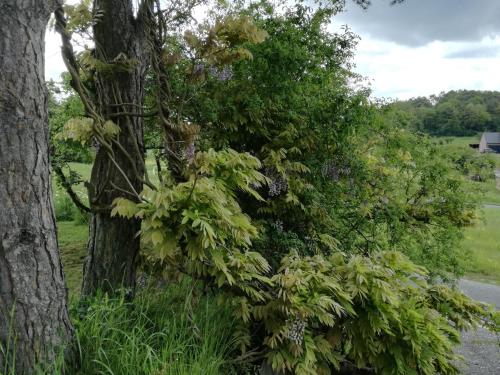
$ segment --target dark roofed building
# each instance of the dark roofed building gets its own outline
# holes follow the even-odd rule
[[[494,133],[486,132],[482,134],[481,140],[479,146],[479,151],[482,153],[491,152],[496,153],[500,153],[500,133]]]

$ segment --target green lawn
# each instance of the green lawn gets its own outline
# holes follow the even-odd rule
[[[474,227],[466,230],[465,237],[463,245],[471,256],[471,260],[468,272],[468,277],[500,284],[500,209],[490,208],[484,208],[484,220],[480,222]]]
[[[482,184],[482,185],[484,189],[484,197],[483,201],[486,203],[492,204],[496,204],[500,205],[500,182],[499,180],[493,181],[494,180],[483,183]]]
[[[88,225],[84,224],[77,224],[73,222],[58,222],[58,236],[62,262],[66,280],[69,290],[71,296],[78,296],[81,286],[83,261],[86,253],[86,246],[88,235]]]
[[[445,141],[449,141],[450,143],[454,145],[458,145],[466,147],[469,147],[469,144],[478,143],[480,142],[481,135],[476,135],[478,136],[460,137],[437,137],[437,139]]]
[[[88,226],[71,222],[58,222],[59,241],[62,261],[71,301],[70,311],[78,343],[78,359],[80,366],[78,373],[82,375],[105,374],[150,374],[205,375],[232,374],[236,373],[228,362],[229,354],[233,349],[231,334],[234,330],[233,321],[228,310],[220,306],[213,297],[202,295],[197,285],[187,278],[181,284],[171,284],[165,290],[155,289],[139,291],[132,306],[123,299],[109,299],[99,295],[94,299],[87,300],[85,313],[78,301],[82,274],[82,268],[88,231]],[[61,371],[50,371],[50,375],[61,375]],[[193,327],[197,327],[199,334],[193,334]]]

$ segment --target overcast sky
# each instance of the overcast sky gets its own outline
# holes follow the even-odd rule
[[[357,71],[369,79],[375,96],[381,97],[402,98],[433,94],[454,89],[500,90],[500,0],[407,0],[403,5],[389,6],[389,0],[372,0],[372,6],[365,11],[350,2],[346,12],[336,17],[335,26],[346,24],[361,37],[355,60]],[[55,80],[64,69],[60,56],[59,39],[53,32],[47,34],[46,57],[46,76]]]
[[[500,0],[408,0],[402,5],[388,6],[389,0],[372,0],[372,7],[365,11],[352,4],[348,4],[348,10],[337,18],[336,24],[345,23],[362,38],[358,48],[356,59],[357,66],[356,70],[370,79],[375,96],[405,98],[422,95],[437,94],[442,91],[458,89],[500,90]]]

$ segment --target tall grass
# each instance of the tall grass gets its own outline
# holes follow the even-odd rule
[[[85,302],[71,302],[71,313],[75,329],[75,362],[64,365],[63,350],[59,351],[60,355],[51,363],[38,365],[35,371],[36,375],[200,375],[236,374],[234,370],[226,361],[233,349],[231,336],[234,331],[229,312],[215,301],[213,297],[199,295],[200,290],[191,284],[186,282],[179,285],[173,285],[164,290],[149,288],[139,293],[133,302],[127,302],[125,298],[110,299],[106,296],[101,295]],[[9,355],[15,352],[15,346],[4,348],[0,347],[7,361],[0,370],[0,375],[16,375],[14,357]]]
[[[78,374],[85,375],[103,374],[112,375],[210,375],[231,373],[231,369],[225,365],[225,359],[231,350],[231,335],[233,331],[229,314],[210,297],[196,297],[196,289],[186,283],[179,286],[171,286],[165,291],[158,291],[150,288],[137,296],[133,303],[127,303],[124,298],[112,300],[106,297],[98,297],[89,303],[84,312],[74,304],[72,311],[76,328],[80,367]]]
[[[9,323],[6,341],[5,345],[2,345],[2,342],[0,342],[0,355],[3,359],[4,363],[0,363],[0,375],[15,375],[15,363],[16,365],[15,351],[16,339],[15,334],[12,329],[13,325]],[[9,313],[9,322],[11,322],[14,318],[14,308]]]
[[[173,284],[164,289],[150,287],[139,292],[133,302],[127,302],[125,298],[112,299],[101,295],[82,303],[77,300],[81,276],[82,259],[88,230],[86,226],[68,222],[59,222],[59,239],[65,271],[73,300],[70,304],[70,311],[75,330],[77,366],[73,369],[66,371],[64,375],[200,375],[231,374],[236,372],[226,361],[233,354],[232,334],[234,330],[229,312],[222,306],[217,304],[214,297],[205,295],[191,282],[187,280],[179,284]],[[62,375],[62,355],[48,367],[40,365],[35,375]],[[0,375],[16,375],[11,354],[15,352],[15,340],[13,335],[8,348],[0,349],[9,354],[9,364],[0,369]]]

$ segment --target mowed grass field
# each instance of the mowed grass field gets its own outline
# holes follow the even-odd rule
[[[468,251],[471,256],[471,260],[467,274],[469,278],[500,284],[500,208],[491,208],[485,207],[483,213],[483,220],[473,227],[466,230],[463,244],[464,248]]]
[[[500,208],[489,207],[485,207],[482,211],[482,220],[477,223],[474,227],[468,228],[465,232],[465,238],[462,245],[466,251],[470,254],[471,259],[467,273],[467,277],[473,279],[500,284]],[[487,182],[481,183],[484,193],[483,204],[500,205],[500,179],[495,181],[492,180]],[[451,143],[465,147],[469,147],[470,143],[479,143],[480,139],[480,135],[473,137],[458,137],[448,138]],[[492,154],[491,156],[495,158],[497,170],[500,170],[500,154]]]
[[[83,264],[86,253],[86,247],[88,236],[88,225],[76,223],[72,221],[60,221],[57,223],[58,231],[58,237],[62,263],[68,288],[69,289],[70,297],[78,297],[80,293],[83,271]]]

